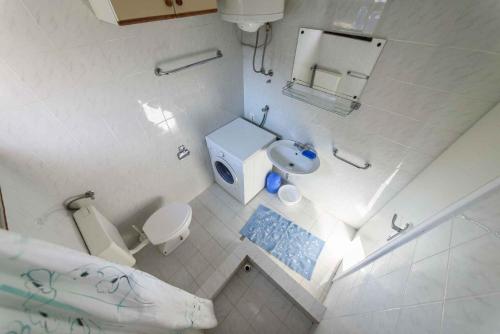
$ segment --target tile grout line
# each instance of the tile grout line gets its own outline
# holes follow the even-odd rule
[[[450,274],[450,264],[452,249],[451,244],[452,246],[453,234],[454,236],[456,222],[454,220],[455,216],[452,221],[452,224],[450,234],[450,238],[448,246],[448,252],[446,268],[446,275],[444,288],[442,302],[441,318],[440,325],[440,330],[441,334],[443,332],[445,313],[445,305],[448,287],[448,283]]]
[[[407,273],[406,276],[404,283],[405,284],[402,295],[402,299],[401,304],[404,303],[404,298],[405,298],[408,286],[408,282],[412,269],[414,265],[413,261],[415,256],[416,251],[418,242],[418,239],[417,239],[413,248],[411,258],[411,263]],[[396,322],[395,321],[394,329],[396,329],[397,328],[399,324],[401,319],[401,315],[403,307],[400,306]]]

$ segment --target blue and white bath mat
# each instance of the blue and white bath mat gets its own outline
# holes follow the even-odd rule
[[[293,270],[309,280],[311,277],[318,258],[324,245],[324,241],[318,238],[280,215],[274,211],[262,205],[260,205],[240,231],[240,233],[251,241],[270,253]]]

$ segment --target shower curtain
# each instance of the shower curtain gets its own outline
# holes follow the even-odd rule
[[[217,323],[210,300],[199,298],[136,269],[115,264],[80,252],[39,240],[27,238],[13,232],[0,230],[0,333],[17,334],[58,333],[182,333],[184,329],[193,328],[202,329],[215,327]]]

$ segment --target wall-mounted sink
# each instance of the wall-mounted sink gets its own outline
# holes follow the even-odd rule
[[[302,149],[296,145],[296,142],[289,140],[279,140],[270,145],[267,150],[267,154],[273,165],[282,171],[289,174],[302,175],[312,173],[318,169],[320,165],[320,161],[318,157],[311,160],[302,154]]]

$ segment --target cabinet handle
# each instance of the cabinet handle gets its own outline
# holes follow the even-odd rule
[[[173,5],[173,4],[172,0],[166,0],[164,1],[166,6],[168,7],[172,7]]]
[[[176,0],[176,4],[179,6],[182,6],[183,4],[183,0]]]

